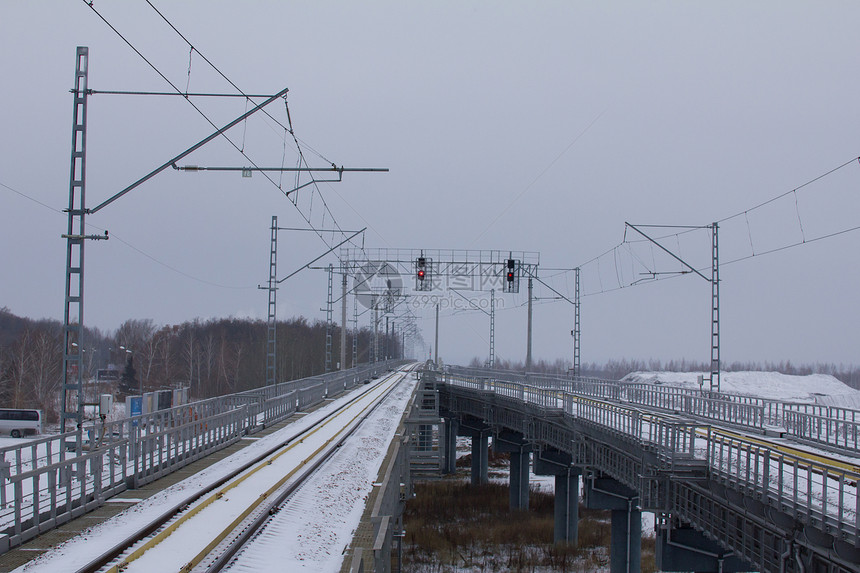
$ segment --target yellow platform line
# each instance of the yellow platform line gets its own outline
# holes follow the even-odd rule
[[[344,413],[342,411],[310,431],[303,437],[236,478],[161,531],[133,552],[120,563],[109,568],[106,573],[120,573],[127,568],[129,564],[166,539],[172,534],[183,524],[220,498],[227,492],[240,484],[298,445]],[[234,529],[254,509],[274,491],[279,488],[311,459],[314,457],[344,430],[340,431],[301,463],[274,486],[259,496],[257,500],[239,517],[199,554],[190,562],[183,567],[180,571],[189,571]],[[368,408],[369,404],[350,420],[349,425]],[[363,394],[353,399],[353,403],[368,395]]]

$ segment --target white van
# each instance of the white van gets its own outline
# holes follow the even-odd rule
[[[8,409],[0,408],[0,434],[9,433],[13,438],[17,438],[27,435],[36,435],[41,434],[42,430],[41,421],[41,411],[29,409]]]

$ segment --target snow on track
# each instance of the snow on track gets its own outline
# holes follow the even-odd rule
[[[307,570],[316,572],[339,571],[345,550],[349,545],[360,520],[365,504],[415,385],[414,377],[408,375],[386,400],[361,426],[345,445],[325,464],[319,469],[313,479],[298,489],[283,508],[275,515],[258,537],[251,541],[226,571],[239,573],[280,570],[285,571]]]
[[[273,446],[306,429],[354,397],[355,393],[349,393],[277,431],[270,435],[255,441],[242,450],[214,465],[158,493],[112,518],[92,528],[86,530],[76,537],[56,547],[34,560],[16,569],[13,573],[53,573],[57,571],[73,571],[85,565],[97,554],[105,551],[143,526],[188,495],[188,491],[203,489],[229,473],[234,469]],[[171,570],[157,568],[152,570]]]

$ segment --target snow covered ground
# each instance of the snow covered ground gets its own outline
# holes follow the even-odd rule
[[[860,391],[852,388],[830,375],[816,374],[803,376],[789,375],[773,372],[747,371],[749,372],[721,372],[721,392],[745,395],[774,400],[816,403],[851,408],[860,408]],[[622,379],[623,382],[652,384],[695,389],[699,389],[698,377],[705,373],[697,372],[633,372]]]

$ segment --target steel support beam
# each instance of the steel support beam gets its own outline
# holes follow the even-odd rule
[[[526,442],[523,435],[516,432],[504,431],[494,436],[493,445],[495,451],[510,453],[510,510],[527,510],[529,506],[529,478],[530,460],[532,445]]]
[[[328,275],[327,280],[326,322],[325,351],[325,373],[332,372],[332,333],[333,311],[333,265],[329,264],[327,271]]]
[[[439,355],[439,304],[436,305],[435,324],[435,344],[434,355],[433,359],[436,366],[440,366]]]
[[[489,356],[488,367],[491,369],[495,367],[495,289],[491,289],[490,310]]]
[[[573,461],[572,456],[568,453],[555,450],[545,450],[535,453],[533,463],[535,475],[551,475],[555,477],[554,526],[554,540],[556,544],[565,543],[576,546],[578,542],[579,496],[581,469],[571,465]]]
[[[353,298],[353,324],[352,347],[352,365],[353,369],[357,365],[358,355],[358,299],[355,295]]]
[[[532,333],[533,301],[533,280],[531,276],[528,279],[528,304],[527,327],[527,347],[525,368],[527,373],[532,370]]]
[[[733,555],[717,542],[706,537],[700,532],[690,527],[668,527],[657,530],[656,540],[656,564],[659,571],[672,572],[718,573],[738,573],[757,570],[754,566]]]
[[[712,293],[712,297],[711,362],[710,391],[715,392],[720,392],[720,372],[721,368],[720,357],[720,333],[719,298],[719,253],[718,230],[718,223],[712,223],[712,275],[711,279]]]
[[[617,481],[610,478],[597,478],[593,477],[585,481],[585,504],[590,509],[611,510],[610,573],[641,573],[641,512],[638,507],[638,493]]]
[[[581,324],[580,301],[580,268],[576,267],[575,272],[574,324],[573,337],[573,369],[572,374],[575,379],[581,376]]]
[[[341,321],[340,344],[340,357],[339,370],[347,370],[346,357],[346,346],[347,324],[347,283],[348,279],[345,265],[342,265],[342,285],[341,308]]]
[[[270,269],[267,287],[260,287],[268,291],[267,322],[266,380],[266,385],[273,385],[277,383],[277,348],[276,325],[276,317],[277,269],[277,237],[278,233],[277,216],[272,216],[272,221],[270,237]]]
[[[489,433],[486,431],[478,431],[471,434],[471,484],[474,486],[489,483],[488,472],[488,441]]]
[[[84,304],[84,260],[85,228],[86,134],[88,82],[88,47],[77,47],[75,79],[73,94],[73,118],[68,217],[66,240],[65,298],[63,336],[63,357],[61,409],[61,430],[66,433],[69,421],[79,430],[76,451],[81,452],[80,430],[83,417],[82,371]]]
[[[457,450],[457,438],[459,427],[459,420],[455,418],[444,418],[445,445],[443,474],[452,474],[456,473]]]

